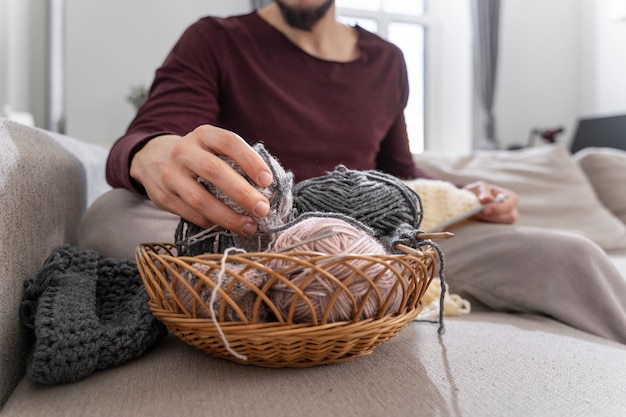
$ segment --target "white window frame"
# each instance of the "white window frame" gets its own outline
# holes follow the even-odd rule
[[[472,151],[473,121],[472,108],[473,104],[472,83],[473,72],[472,65],[472,44],[469,0],[433,0],[428,2],[424,14],[419,16],[408,16],[378,11],[357,10],[349,8],[337,8],[337,15],[374,19],[385,24],[379,23],[379,34],[386,38],[386,27],[391,20],[400,22],[419,23],[425,27],[424,111],[424,149],[431,152],[451,154],[464,154]]]
[[[422,104],[423,112],[423,126],[421,134],[422,143],[416,143],[411,145],[412,150],[420,152],[426,149],[428,141],[428,106],[429,100],[427,88],[428,68],[428,48],[429,28],[431,21],[428,9],[428,1],[427,1],[422,15],[407,15],[389,12],[382,10],[371,10],[337,7],[337,15],[358,18],[369,19],[377,22],[377,34],[383,38],[388,39],[388,29],[391,23],[404,23],[422,26],[424,33],[424,78],[422,82],[423,100]],[[414,140],[411,134],[409,140]]]

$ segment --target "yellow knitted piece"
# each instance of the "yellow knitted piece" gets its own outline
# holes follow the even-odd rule
[[[424,308],[417,317],[418,320],[429,319],[435,320],[439,317],[441,286],[441,282],[439,278],[434,278],[431,282],[421,301],[423,302]],[[444,298],[444,316],[455,316],[469,314],[471,311],[471,305],[469,301],[464,299],[458,295],[447,292]]]
[[[420,226],[420,230],[428,230],[468,211],[481,205],[476,196],[471,191],[459,188],[448,182],[438,180],[424,179],[415,179],[404,181],[405,184],[418,193],[422,201],[423,209],[423,218]]]
[[[419,230],[428,230],[434,227],[480,206],[478,199],[475,194],[468,190],[460,189],[448,182],[428,179],[417,179],[404,181],[410,188],[417,192],[422,201],[423,211],[423,218]],[[441,282],[439,278],[434,278],[428,288],[422,299],[424,308],[417,318],[418,320],[438,318],[440,307]],[[444,316],[455,316],[469,314],[471,310],[471,303],[458,295],[448,291],[444,299]]]

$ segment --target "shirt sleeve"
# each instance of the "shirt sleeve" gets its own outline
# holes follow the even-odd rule
[[[218,25],[209,19],[202,19],[189,27],[177,42],[161,66],[156,72],[147,101],[140,109],[124,135],[115,142],[108,156],[106,171],[107,180],[111,186],[128,189],[135,192],[145,194],[145,190],[130,177],[130,166],[133,156],[152,138],[166,134],[185,135],[200,125],[214,123],[219,112],[218,93],[220,74],[217,53],[211,46],[219,43],[215,38],[221,35]]]
[[[413,156],[410,150],[404,115],[401,113],[392,126],[382,144],[378,156],[377,165],[380,170],[391,174],[401,179],[411,179],[420,178],[433,179],[433,177],[425,171],[416,166]]]
[[[402,52],[398,48],[397,52],[398,84],[398,115],[390,128],[381,144],[377,157],[377,166],[381,171],[389,173],[399,178],[404,179],[424,178],[433,179],[431,175],[416,166],[410,149],[404,110],[407,104],[409,95],[409,89],[408,76],[406,66]]]

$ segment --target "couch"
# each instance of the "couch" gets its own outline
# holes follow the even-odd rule
[[[300,369],[274,369],[242,365],[211,357],[170,335],[136,359],[116,367],[98,371],[78,382],[48,386],[40,385],[25,377],[27,341],[18,316],[23,281],[37,273],[46,257],[60,244],[74,242],[83,211],[97,196],[108,189],[103,175],[107,150],[76,139],[0,119],[0,274],[0,416],[246,416],[513,416],[626,416],[626,346],[585,333],[541,315],[478,311],[446,319],[446,333],[438,336],[436,323],[412,322],[397,336],[377,348],[371,355],[340,364]],[[626,250],[619,250],[625,211],[618,201],[603,203],[601,187],[611,180],[618,181],[624,173],[605,169],[609,163],[577,160],[562,150],[537,150],[498,152],[457,157],[438,155],[416,156],[430,170],[453,181],[480,178],[483,164],[500,169],[502,180],[524,188],[524,176],[545,176],[543,192],[554,193],[557,211],[547,214],[546,226],[570,229],[561,210],[572,210],[556,193],[573,192],[577,198],[575,208],[605,218],[587,223],[573,232],[586,234],[606,244],[617,267],[626,272]],[[530,191],[521,208],[527,214],[541,208],[541,197]],[[552,152],[557,156],[562,169],[545,169],[544,164],[555,167]]]

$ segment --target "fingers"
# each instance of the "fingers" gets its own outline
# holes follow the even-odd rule
[[[490,222],[508,224],[512,224],[516,222],[518,218],[518,210],[516,206],[512,205],[506,201],[501,202],[487,204],[480,213],[476,217],[477,219]]]
[[[495,187],[483,181],[478,181],[463,187],[473,192],[477,197],[480,203],[484,205],[485,204],[493,202],[496,198],[499,192]]]
[[[225,156],[230,158],[260,187],[266,187],[270,185],[273,180],[271,171],[259,154],[254,151],[241,137],[232,132],[206,125],[197,128],[190,134],[197,136],[201,143],[210,154],[220,156]],[[201,177],[210,182],[215,183],[202,175]],[[212,175],[205,168],[206,175]]]
[[[484,207],[482,211],[474,217],[479,220],[497,223],[512,224],[516,222],[519,216],[518,205],[518,197],[516,193],[512,191],[481,181],[467,185],[465,188],[471,191],[476,195],[480,202]],[[506,195],[506,199],[501,197]]]
[[[171,136],[158,137],[150,141],[135,155],[131,164],[131,176],[142,184],[151,200],[158,206],[182,217],[204,228],[217,224],[235,233],[246,235],[254,234],[258,228],[252,216],[259,218],[268,214],[270,208],[268,200],[252,185],[219,156],[230,158],[260,187],[269,186],[273,180],[271,171],[260,156],[241,138],[232,132],[210,126],[203,126],[196,129],[185,137]],[[204,186],[197,181],[198,177],[212,183],[251,216],[240,214],[234,211],[208,192]]]
[[[237,213],[209,193],[203,185],[194,180],[188,183],[185,187],[180,188],[185,190],[179,194],[168,192],[164,193],[160,196],[150,196],[157,206],[177,214],[183,218],[203,228],[208,228],[216,224],[235,233],[247,236],[254,234],[257,230],[257,223],[249,217]]]
[[[257,218],[266,216],[270,210],[269,201],[228,163],[218,156],[230,158],[237,165],[260,187],[269,186],[273,180],[271,171],[259,154],[252,149],[242,138],[231,132],[210,126],[201,126],[189,135],[191,140],[197,140],[199,144],[206,151],[195,154],[187,153],[191,158],[185,162],[191,176],[199,177],[212,184],[246,212]]]

